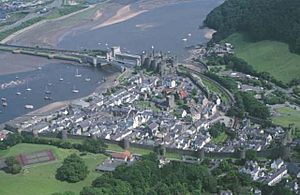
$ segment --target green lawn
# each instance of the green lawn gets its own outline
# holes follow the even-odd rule
[[[290,123],[291,125],[293,122],[300,131],[300,111],[297,111],[291,108],[285,107],[275,110],[279,113],[280,113],[280,116],[273,117],[273,119],[272,119],[274,124],[280,125],[284,127],[288,127]]]
[[[226,105],[229,101],[229,99],[226,94],[224,94],[220,88],[218,88],[220,87],[210,81],[202,77],[201,79],[202,79],[203,84],[207,87],[210,92],[211,94],[211,92],[215,93],[221,98],[222,102],[224,102]]]
[[[106,156],[99,154],[88,154],[82,157],[89,168],[90,172],[87,178],[83,181],[74,184],[70,184],[66,182],[62,182],[55,179],[56,170],[61,164],[64,158],[69,155],[73,153],[80,153],[75,150],[62,149],[52,146],[45,145],[25,144],[19,144],[15,146],[4,152],[0,153],[0,157],[5,157],[14,155],[22,153],[29,153],[46,149],[50,149],[56,154],[57,160],[53,162],[37,164],[24,168],[20,174],[16,175],[11,175],[0,171],[0,194],[11,195],[49,195],[56,192],[72,191],[79,194],[80,190],[85,186],[90,185],[93,180],[98,176],[101,174],[95,172],[94,170],[97,164],[103,162]]]
[[[300,55],[294,54],[289,52],[287,44],[275,41],[271,41],[265,40],[266,41],[253,42],[249,41],[245,35],[239,33],[235,33],[227,38],[225,41],[232,43],[235,47],[235,52],[237,56],[245,60],[251,65],[258,71],[264,71],[268,72],[277,79],[282,81],[286,83],[290,81],[294,78],[298,78],[300,74]]]
[[[142,101],[136,101],[136,103],[135,103],[138,108],[143,110],[144,109],[149,109],[155,112],[159,112],[160,110],[159,108],[154,105],[155,104],[148,102],[150,101],[144,101],[140,100]]]
[[[226,141],[227,137],[228,137],[226,133],[224,132],[223,131],[220,135],[215,138],[212,138],[211,143],[216,144],[220,144]]]

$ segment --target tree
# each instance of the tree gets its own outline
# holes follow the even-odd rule
[[[254,150],[247,150],[246,153],[246,159],[249,160],[256,160],[257,158],[257,152]]]
[[[5,146],[9,146],[10,147],[22,142],[22,136],[17,133],[9,133],[5,140],[3,142]]]
[[[80,195],[95,195],[104,194],[102,190],[97,188],[91,187],[84,187],[80,193]],[[108,192],[107,194],[109,194]]]
[[[63,163],[62,166],[57,169],[56,176],[57,179],[62,181],[66,181],[70,183],[73,183],[78,182],[85,179],[89,173],[88,168],[85,164],[83,160],[77,155],[76,154],[72,154],[66,158]]]
[[[204,24],[209,27],[217,30],[217,33],[214,34],[211,42],[217,42],[225,38],[235,32],[245,32],[250,40],[258,41],[263,39],[281,41],[285,42],[289,45],[292,52],[300,53],[300,22],[299,24],[300,13],[299,9],[300,5],[300,0],[227,0],[220,6],[214,9],[205,19]]]
[[[171,193],[168,186],[167,185],[163,183],[159,183],[155,190],[156,191],[158,195],[171,195]]]
[[[219,122],[215,124],[208,129],[209,132],[211,136],[215,138],[219,136],[219,135],[227,130],[227,129],[224,123],[221,123]]]
[[[79,147],[80,150],[87,151],[93,153],[104,153],[106,148],[107,148],[107,146],[103,141],[99,140],[90,139],[86,139],[86,141],[85,139],[82,145],[80,149]]]
[[[19,172],[23,169],[22,168],[20,164],[19,161],[17,161],[15,157],[8,157],[5,161],[5,162],[7,166],[5,170],[7,173],[16,174],[21,173]]]

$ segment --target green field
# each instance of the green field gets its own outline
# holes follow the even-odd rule
[[[76,150],[62,149],[52,146],[45,145],[27,144],[19,144],[5,151],[1,151],[0,156],[2,158],[9,156],[13,156],[22,153],[31,153],[37,151],[48,149],[51,149],[54,153],[57,159],[56,161],[47,163],[43,163],[34,165],[24,168],[20,174],[16,175],[11,175],[4,172],[0,170],[0,194],[11,195],[49,195],[55,192],[73,191],[79,194],[80,190],[85,186],[90,185],[93,180],[98,176],[100,176],[100,174],[94,171],[95,167],[102,162],[103,162],[106,156],[99,154],[88,154],[82,157],[89,168],[90,172],[87,178],[83,181],[73,184],[56,180],[55,177],[56,170],[61,164],[64,158],[69,155],[73,153],[80,153]]]
[[[239,33],[235,33],[227,38],[225,41],[232,43],[234,46],[236,55],[246,61],[251,65],[258,71],[263,72],[263,71],[268,72],[277,79],[282,81],[286,83],[290,81],[294,78],[299,78],[300,72],[300,55],[294,54],[289,51],[287,44],[275,41],[267,41],[252,42],[244,35]]]
[[[225,142],[228,136],[227,135],[225,132],[223,132],[215,138],[212,138],[211,143],[214,144],[221,144]]]
[[[290,123],[291,124],[295,124],[295,125],[298,129],[298,133],[300,129],[300,111],[297,111],[291,108],[285,107],[275,110],[281,115],[279,116],[273,117],[273,119],[272,119],[274,124],[280,125],[284,127],[288,127]]]
[[[207,87],[209,91],[214,93],[218,95],[222,101],[223,102],[226,104],[228,104],[229,100],[229,99],[226,94],[224,94],[220,88],[214,83],[209,80],[202,77],[201,79],[202,79],[203,84]]]

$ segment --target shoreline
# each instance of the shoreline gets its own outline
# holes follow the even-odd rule
[[[145,10],[135,11],[132,7],[132,3],[120,6],[119,4],[102,3],[92,5],[87,8],[69,14],[58,18],[40,21],[30,26],[20,30],[10,35],[0,42],[3,43],[31,46],[40,45],[43,47],[57,48],[59,41],[70,34],[74,33],[78,30],[82,30],[82,29],[90,31],[92,28],[97,29],[126,21],[147,11]],[[0,75],[6,75],[32,71],[41,66],[48,64],[60,62],[59,61],[49,60],[33,56],[24,56],[20,57],[10,53],[0,52],[0,59],[10,59],[8,60],[4,60],[0,67]],[[65,26],[73,17],[79,17],[80,19],[69,25]],[[90,15],[86,18],[81,18],[81,15]],[[87,20],[88,20],[87,24],[81,24]],[[49,29],[49,26],[53,26],[53,29]],[[110,17],[106,15],[113,13]],[[20,60],[25,57],[27,60]],[[56,24],[59,28],[54,28]],[[36,37],[31,36],[35,33]],[[36,42],[32,42],[33,38]]]
[[[55,39],[62,37],[61,32],[66,33],[72,33],[73,31],[85,29],[86,30],[93,30],[88,26],[94,26],[91,28],[98,29],[107,26],[126,21],[143,13],[149,11],[145,7],[141,8],[143,4],[138,4],[134,4],[140,6],[141,10],[139,11],[134,11],[132,8],[133,4],[131,2],[130,4],[121,6],[112,4],[110,8],[104,12],[100,12],[102,8],[98,8],[99,4],[95,5],[89,7],[70,14],[59,18],[48,20],[44,20],[29,27],[24,29],[17,34],[10,35],[11,37],[5,42],[20,42],[24,41],[30,44],[33,44],[26,39],[26,35],[25,36],[25,40],[23,34],[31,34],[28,36],[35,39],[39,42],[41,38],[43,39],[47,39],[47,33],[53,33],[52,31],[48,31],[42,28],[49,29],[49,25],[45,27],[46,24],[53,22],[53,24],[58,21],[70,19],[70,15],[75,17],[85,12],[93,11],[92,15],[89,19],[90,23],[85,25],[77,27],[79,24],[86,20],[86,18],[71,24],[71,26],[64,26],[64,22],[59,26],[63,26],[63,29],[56,30],[54,25],[52,27],[57,31],[54,31],[54,42],[50,36],[50,41],[49,45],[53,44],[55,48],[56,44]],[[54,112],[63,108],[69,105],[73,100],[69,100],[65,101],[59,101],[42,107],[17,118],[4,122],[3,124],[13,121],[25,120],[32,115],[39,115],[44,114],[48,112]],[[83,99],[90,96],[91,94],[99,92],[99,90],[104,90],[109,88],[116,84],[113,80],[121,74],[118,73],[108,76],[113,79],[108,79],[98,87],[94,91],[94,92],[87,96],[78,99]],[[103,21],[97,21],[104,18],[107,11],[110,12],[114,10],[114,14]],[[37,37],[33,37],[32,34],[35,34],[35,31],[40,32],[45,34],[37,34]],[[98,25],[95,25],[95,22],[98,22]],[[176,0],[174,0],[174,2],[179,2]],[[20,72],[26,72],[24,71],[17,71]]]
[[[1,44],[5,44],[13,39],[19,35],[23,33],[31,30],[31,29],[48,22],[52,22],[62,20],[66,18],[70,17],[74,15],[85,11],[94,7],[96,6],[94,5],[92,5],[88,7],[77,11],[60,17],[58,18],[51,19],[47,19],[40,21],[22,29],[11,34],[2,40],[0,42]]]
[[[115,79],[116,79],[122,74],[124,73],[120,72],[117,72],[107,77],[106,76],[106,81],[100,84],[93,92],[88,95],[79,98],[62,101],[60,101],[54,102],[44,106],[37,109],[32,110],[32,111],[20,116],[2,123],[0,125],[0,129],[5,127],[5,124],[16,123],[21,123],[27,120],[32,117],[37,116],[41,116],[49,114],[54,113],[67,107],[71,105],[73,101],[80,100],[84,99],[91,96],[91,95],[96,93],[100,93],[116,85],[115,83]]]

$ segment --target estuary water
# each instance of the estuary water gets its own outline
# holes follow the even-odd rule
[[[126,21],[98,29],[86,32],[85,31],[77,32],[62,39],[58,45],[60,48],[71,49],[91,48],[96,49],[98,48],[105,49],[112,46],[120,46],[124,51],[128,51],[134,53],[139,53],[145,50],[150,50],[152,46],[159,51],[161,50],[166,52],[169,51],[181,59],[185,58],[188,54],[185,47],[198,43],[202,43],[207,41],[204,37],[205,29],[199,29],[203,22],[206,16],[212,9],[221,4],[224,0],[193,0],[195,1],[184,2],[162,7],[145,12],[133,18]]]
[[[187,58],[188,52],[184,47],[208,41],[204,37],[205,30],[199,29],[206,15],[215,7],[221,4],[224,0],[195,0],[193,1],[179,3],[159,8],[146,12],[124,22],[90,31],[77,32],[64,37],[58,44],[59,48],[72,49],[81,49],[85,48],[92,49],[100,48],[103,49],[113,46],[121,46],[123,50],[133,53],[139,53],[144,50],[150,50],[153,45],[156,50],[169,51],[181,59]],[[90,67],[83,67],[64,64],[50,64],[34,71],[0,76],[0,98],[5,98],[7,102],[7,107],[2,106],[3,102],[0,99],[0,123],[2,123],[31,111],[23,107],[28,104],[32,105],[37,109],[53,102],[83,97],[93,92],[95,89],[104,78],[112,74],[113,70],[101,70]],[[73,93],[72,89],[79,90],[79,93]],[[81,77],[75,77],[77,70]],[[45,96],[50,97],[52,100],[45,100]],[[52,94],[45,94],[45,91],[50,91]],[[31,88],[30,92],[25,89]],[[64,81],[59,81],[61,77]],[[20,92],[19,96],[16,92]]]

